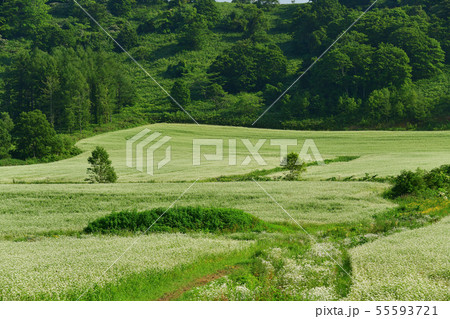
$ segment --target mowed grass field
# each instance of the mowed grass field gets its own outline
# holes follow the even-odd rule
[[[186,181],[232,174],[242,174],[257,169],[278,167],[280,162],[279,147],[270,143],[270,139],[298,139],[298,146],[289,146],[288,151],[299,152],[306,139],[313,139],[323,157],[332,158],[339,156],[360,156],[360,158],[346,163],[333,163],[329,165],[310,168],[304,177],[310,180],[319,180],[333,177],[362,176],[366,173],[382,176],[398,174],[402,169],[415,169],[419,167],[428,169],[444,164],[450,157],[450,131],[432,132],[397,132],[375,131],[328,132],[291,131],[184,124],[156,124],[104,134],[82,140],[77,145],[85,152],[79,156],[59,162],[18,167],[0,167],[0,183],[25,182],[83,182],[86,177],[87,158],[96,145],[104,146],[110,154],[114,166],[119,176],[119,182],[178,181]],[[172,150],[172,161],[155,172],[153,176],[126,166],[126,141],[146,128],[172,138],[167,144]],[[224,159],[217,161],[207,161],[203,158],[200,166],[193,166],[193,139],[223,139]],[[254,146],[261,138],[266,140],[259,152],[267,165],[258,165],[254,159],[247,165],[241,165],[249,153],[241,139],[248,139]],[[229,140],[236,140],[237,165],[229,165]],[[156,161],[164,158],[166,147],[162,147],[154,153]],[[210,154],[215,152],[215,147],[202,147],[202,154]]]
[[[289,151],[299,152],[305,139],[313,139],[323,157],[330,159],[339,156],[360,156],[355,160],[308,167],[303,181],[258,181],[260,185],[301,225],[324,229],[342,224],[368,223],[372,216],[392,208],[396,205],[380,195],[390,186],[386,183],[323,181],[329,178],[361,177],[367,174],[385,176],[398,174],[402,169],[431,168],[447,163],[450,156],[450,132],[306,132],[179,124],[156,124],[96,136],[77,142],[84,153],[76,157],[55,163],[0,168],[0,300],[77,299],[80,293],[94,285],[114,289],[119,282],[131,290],[95,298],[148,299],[159,298],[162,291],[143,294],[125,279],[137,276],[132,282],[142,282],[141,278],[163,278],[151,285],[168,288],[167,274],[174,272],[183,278],[191,264],[197,267],[191,274],[193,279],[201,273],[206,275],[239,260],[255,247],[254,240],[217,234],[153,234],[145,236],[106,275],[102,272],[135,240],[136,236],[84,235],[82,231],[90,221],[113,212],[125,210],[146,210],[157,207],[169,207],[197,178],[201,179],[175,203],[180,206],[206,206],[238,208],[269,222],[294,224],[291,218],[254,182],[201,182],[202,179],[277,167],[280,161],[278,146],[270,145],[270,139],[298,139],[298,146],[289,146]],[[364,292],[369,285],[371,294],[380,299],[448,299],[442,288],[448,275],[448,220],[439,224],[390,236],[350,250],[354,274],[353,285],[348,299],[371,299]],[[152,176],[126,166],[126,141],[145,128],[171,137],[172,161]],[[88,155],[97,145],[106,147],[120,179],[116,184],[85,184]],[[192,166],[192,142],[194,138],[224,139],[224,159],[220,161],[204,161],[201,166]],[[267,140],[259,152],[268,165],[259,167],[253,159],[247,166],[240,165],[249,154],[241,139],[248,139],[253,145],[260,139]],[[237,165],[228,165],[229,140],[237,139]],[[165,146],[155,153],[157,159],[164,158]],[[204,153],[214,153],[214,147],[204,147]],[[424,290],[414,287],[414,283],[424,283]],[[391,283],[384,283],[384,271]]]

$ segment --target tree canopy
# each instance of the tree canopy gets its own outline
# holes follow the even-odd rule
[[[252,125],[261,112],[276,100],[275,104],[256,125],[273,128],[306,129],[398,128],[449,129],[449,115],[448,100],[450,83],[449,54],[450,47],[449,0],[390,0],[380,1],[335,42],[372,2],[368,0],[314,0],[303,4],[281,5],[271,0],[235,0],[233,4],[216,2],[212,0],[118,0],[79,0],[80,5],[100,24],[102,29],[72,1],[13,0],[0,2],[0,112],[7,113],[14,123],[20,124],[22,114],[39,110],[55,132],[81,136],[87,133],[162,121],[185,122],[192,120],[165,94],[169,91],[183,107],[188,105],[189,111],[198,122],[207,124]],[[7,130],[1,125],[0,156],[35,156],[28,151],[21,155],[13,130]],[[164,88],[165,92],[147,78],[147,73]],[[128,53],[123,52],[104,32],[116,40]],[[289,88],[284,97],[278,97]]]

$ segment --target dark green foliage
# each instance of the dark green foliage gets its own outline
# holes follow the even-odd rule
[[[373,2],[370,0],[339,0],[339,3],[348,7],[354,8],[361,7],[367,7]]]
[[[262,10],[253,5],[239,5],[225,18],[223,24],[223,28],[229,31],[236,32],[244,32],[247,38],[254,34],[262,31],[266,31],[268,27],[268,22],[267,18]]]
[[[424,177],[425,184],[431,189],[437,190],[438,189],[443,189],[450,186],[450,165],[445,165],[438,168],[436,168],[425,174]]]
[[[426,186],[423,175],[424,175],[424,171],[419,170],[415,172],[409,171],[402,171],[401,174],[394,178],[394,185],[391,190],[392,197],[396,197],[411,194],[418,193],[424,190]]]
[[[173,86],[176,78],[182,77],[191,91],[192,112],[196,120],[205,124],[251,125],[266,106],[274,102],[287,87],[302,74],[372,2],[368,0],[315,0],[299,5],[272,5],[278,1],[241,0],[233,4],[217,3],[212,0],[137,0],[78,0],[80,4],[135,58],[160,82],[160,75],[169,77],[163,86],[167,91]],[[448,129],[449,109],[449,8],[448,1],[404,0],[381,0],[348,31],[296,85],[292,87],[257,124],[264,127],[298,129],[377,129],[392,128],[415,129]],[[58,132],[85,134],[85,130],[123,126],[122,120],[131,123],[126,114],[141,113],[140,120],[182,122],[191,120],[157,93],[149,91],[139,75],[140,71],[128,58],[73,1],[12,0],[0,2],[0,111],[7,111],[15,122],[21,113],[40,109]],[[167,68],[166,75],[159,72]]]
[[[111,164],[113,163],[109,159],[109,155],[106,150],[102,147],[97,146],[88,159],[88,163],[92,166],[86,170],[89,175],[89,177],[85,180],[91,183],[113,183],[117,181],[117,175],[114,169]]]
[[[431,4],[427,4],[426,10],[416,7],[406,7],[406,2],[398,3],[390,8],[383,7],[385,3],[380,4],[365,15],[317,64],[312,72],[306,76],[298,91],[294,87],[283,100],[279,101],[279,111],[283,116],[299,119],[287,122],[285,128],[294,127],[300,129],[342,128],[341,123],[346,122],[348,127],[389,127],[403,122],[405,127],[410,123],[425,125],[433,118],[438,121],[436,115],[442,107],[438,98],[422,95],[420,87],[411,84],[411,80],[415,81],[422,78],[431,78],[435,81],[443,69],[444,53],[441,47],[445,41],[441,31],[448,28],[443,21],[436,19],[432,27],[429,18]],[[310,63],[330,45],[341,31],[345,30],[360,13],[348,10],[344,5],[362,10],[370,4],[366,1],[351,1],[319,0],[299,7],[292,25],[296,50],[301,58]],[[439,93],[441,97],[446,94],[444,90]],[[415,1],[412,5],[424,5]]]
[[[84,231],[88,233],[111,233],[115,234],[123,232],[141,232],[145,231],[152,232],[190,232],[194,231],[207,232],[239,232],[263,229],[264,223],[255,217],[241,210],[227,208],[203,207],[175,207],[170,209],[162,208],[158,208],[143,212],[129,211],[114,213],[98,219],[88,224]]]
[[[445,54],[441,48],[440,43],[436,40],[427,36],[424,32],[417,28],[409,27],[404,27],[397,30],[390,35],[390,42],[404,50],[410,59],[414,78],[419,79],[424,78],[428,78],[442,71]]]
[[[181,77],[189,73],[189,69],[187,64],[186,62],[182,60],[175,65],[169,65],[166,72],[169,76],[179,78],[177,77]]]
[[[347,11],[345,7],[339,4],[338,0],[316,0],[309,4],[299,7],[297,14],[293,21],[294,37],[297,43],[297,48],[305,52],[305,45],[308,45],[308,41],[316,41],[317,37],[322,37],[324,36],[313,35],[311,38],[310,35],[317,31],[322,32],[326,32],[328,25],[344,17]],[[333,32],[337,32],[334,29]]]
[[[450,165],[444,165],[428,172],[423,170],[418,169],[417,171],[404,171],[393,179],[393,186],[387,193],[388,196],[393,198],[406,195],[420,195],[428,190],[432,190],[440,192],[446,196],[446,194],[450,189]]]
[[[179,40],[179,44],[184,48],[191,50],[200,50],[208,40],[211,33],[208,28],[207,24],[205,20],[201,19],[202,20],[195,21],[191,24],[185,26],[182,30],[181,36]]]
[[[14,123],[8,113],[4,112],[3,112],[1,113],[0,114],[0,126],[4,128],[6,131],[10,132],[12,131],[14,127]]]
[[[16,145],[16,149],[14,152],[17,157],[21,159],[34,158],[42,158],[62,151],[60,141],[55,131],[51,125],[47,120],[46,116],[39,110],[35,110],[27,113],[23,112],[18,119],[12,133]]]
[[[36,30],[36,34],[34,40],[34,45],[38,48],[44,51],[50,52],[54,48],[58,46],[73,47],[77,44],[76,31],[70,24],[64,24],[62,27],[56,23],[46,24]]]
[[[134,47],[138,44],[138,36],[136,30],[128,23],[124,23],[118,35],[117,36],[117,42],[126,50],[128,50]],[[121,52],[121,49],[117,47],[118,52],[120,50]]]
[[[113,15],[120,16],[127,16],[131,10],[133,5],[136,2],[133,0],[109,0],[108,5],[108,9]]]
[[[53,128],[41,111],[37,110],[27,113],[21,113],[16,126],[6,112],[0,113],[0,159],[8,159],[1,162],[0,165],[5,166],[27,164],[32,164],[42,162],[49,162],[62,159],[80,154],[81,150],[74,146],[75,140],[67,136],[57,135]],[[15,159],[10,159],[11,152]]]
[[[48,14],[49,6],[47,5],[45,0],[9,0],[0,2],[0,33],[7,37],[18,37],[22,36],[27,37],[31,37],[35,35],[36,31],[44,25],[50,20],[50,16]]]
[[[256,1],[252,1],[258,6],[256,7],[261,8],[268,11],[269,10],[273,8],[277,5],[279,4],[279,0],[254,0]]]
[[[217,75],[217,81],[229,92],[235,93],[243,91],[256,91],[261,89],[267,84],[276,84],[285,76],[287,68],[287,60],[280,49],[275,45],[264,45],[245,40],[237,43],[231,48],[218,56],[211,66],[209,71],[215,78]]]
[[[186,84],[186,82],[180,79],[175,82],[170,92],[171,96],[182,106],[185,106],[189,104],[191,100],[190,97],[190,92],[189,88]],[[174,106],[174,107],[178,107],[175,102],[171,101]]]
[[[52,15],[65,17],[70,16],[76,17],[81,22],[94,26],[95,24],[77,4],[73,1],[67,1],[67,3],[60,5],[53,3],[51,11]],[[101,23],[107,18],[110,14],[107,9],[108,0],[77,0],[81,7],[85,9],[95,20]]]
[[[14,126],[14,125],[11,119],[8,114],[9,113],[2,112],[4,113],[0,113],[0,159],[3,159],[9,157],[9,152],[11,149],[12,145],[12,141],[11,132]]]
[[[286,157],[282,164],[284,167],[290,171],[284,176],[285,181],[286,180],[291,180],[291,181],[300,179],[300,175],[304,170],[305,172],[307,164],[303,161],[299,161],[299,154],[294,152],[290,152]]]
[[[5,108],[13,118],[17,118],[21,112],[39,109],[44,113],[56,129],[71,132],[75,130],[83,131],[90,123],[101,124],[111,122],[112,115],[118,112],[122,107],[133,105],[135,98],[135,92],[128,75],[123,66],[108,53],[79,48],[76,50],[57,47],[50,54],[37,49],[31,52],[21,51],[16,54],[11,64],[6,70],[4,78],[5,86],[4,100],[7,101]]]
[[[411,71],[412,69],[409,64],[409,59],[406,53],[401,49],[389,44],[384,44],[382,43],[374,53],[373,58],[372,70],[373,78],[371,79],[372,85],[376,87],[391,86],[399,87],[411,78]]]
[[[190,5],[181,5],[174,8],[170,10],[166,10],[159,13],[156,17],[152,17],[139,26],[138,31],[140,33],[155,32],[162,33],[166,33],[177,32],[186,28],[193,23],[204,20],[204,16],[198,14],[196,9]]]
[[[192,3],[194,4],[194,8],[196,8],[198,14],[202,15],[206,20],[208,23],[209,27],[213,27],[219,22],[220,18],[220,14],[218,8],[217,10],[216,2],[213,0],[193,0]]]

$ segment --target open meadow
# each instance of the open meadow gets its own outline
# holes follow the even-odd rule
[[[101,145],[108,151],[119,178],[118,183],[158,181],[188,181],[225,175],[246,173],[256,169],[266,169],[280,166],[280,146],[270,145],[270,139],[298,139],[298,146],[289,146],[288,151],[300,152],[305,139],[313,139],[323,158],[333,158],[339,156],[361,156],[359,158],[347,163],[333,163],[325,167],[311,167],[303,177],[310,180],[319,180],[334,177],[362,176],[366,173],[382,176],[398,174],[402,169],[414,169],[418,167],[429,169],[444,164],[450,156],[450,131],[427,132],[383,131],[350,131],[346,132],[318,131],[299,131],[277,130],[186,124],[156,124],[103,134],[79,141],[76,145],[85,152],[76,157],[53,163],[32,165],[19,167],[0,167],[0,183],[27,182],[55,182],[76,183],[83,182],[86,177],[87,159],[90,153],[97,145]],[[172,149],[172,161],[151,176],[126,166],[126,141],[146,128],[172,138],[169,143]],[[193,158],[192,143],[193,139],[224,139],[223,146],[224,159],[219,161],[205,161],[199,166],[192,166]],[[240,165],[249,154],[241,139],[248,139],[254,146],[261,138],[266,140],[259,152],[267,165],[260,166],[253,160],[246,166]],[[237,165],[228,165],[229,139],[236,139]],[[164,158],[164,147],[155,152],[155,157]],[[202,147],[202,152],[215,153],[214,147]]]
[[[273,300],[262,284],[255,283],[266,274],[280,290],[279,297],[286,300],[302,300],[379,299],[448,299],[448,237],[449,224],[447,219],[425,228],[378,235],[361,233],[357,248],[340,246],[356,228],[373,223],[374,218],[394,209],[399,204],[382,196],[389,186],[385,180],[355,181],[367,173],[381,177],[396,175],[403,169],[432,168],[446,163],[450,157],[450,132],[320,132],[290,131],[179,124],[157,124],[95,136],[79,141],[77,145],[84,152],[76,157],[52,163],[0,168],[0,300],[76,300],[85,289],[89,292],[82,298],[92,300],[138,300],[153,299],[214,300],[222,298],[241,300]],[[193,206],[235,208],[242,210],[273,226],[268,231],[228,234],[184,233],[157,233],[139,237],[139,233],[121,233],[114,235],[86,234],[82,231],[90,222],[117,211],[144,211],[159,207],[168,207],[175,202],[177,207]],[[323,166],[308,166],[302,181],[251,181],[209,182],[215,177],[248,173],[258,169],[273,169],[280,165],[279,146],[270,146],[269,139],[298,139],[300,145],[289,147],[289,151],[299,151],[305,139],[313,139],[323,157],[329,159],[345,156],[354,156],[348,161],[332,162]],[[171,137],[172,161],[152,176],[126,166],[126,141],[145,128]],[[222,161],[210,161],[198,166],[192,166],[192,142],[194,138],[224,139],[224,154],[228,154],[228,140],[237,139],[237,165],[229,167],[227,157]],[[107,148],[119,177],[117,184],[85,184],[88,155],[98,145]],[[261,269],[256,279],[246,273],[247,284],[236,283],[232,274],[193,290],[182,288],[200,277],[223,271],[243,271],[247,269]],[[251,161],[248,166],[238,165],[249,154],[240,139],[248,139],[254,144],[260,139],[267,140],[259,152],[268,164],[262,167]],[[336,264],[327,257],[328,252],[352,274],[352,278],[341,274]],[[136,244],[107,273],[102,272],[136,240]],[[306,228],[316,239],[316,244],[304,234],[296,222]],[[326,231],[347,229],[335,237]],[[196,179],[200,180],[179,198]],[[205,147],[204,152],[215,153],[212,148]],[[352,175],[354,181],[343,181]],[[164,157],[163,150],[155,156]],[[370,293],[365,290],[370,285]]]

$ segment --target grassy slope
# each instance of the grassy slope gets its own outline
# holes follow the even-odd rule
[[[0,238],[13,238],[50,233],[69,233],[83,230],[88,222],[114,211],[129,209],[143,210],[155,207],[167,207],[188,187],[185,183],[146,183],[144,184],[132,184],[90,185],[71,184],[57,185],[0,185]],[[365,220],[372,215],[394,205],[378,196],[386,186],[378,183],[316,182],[263,182],[264,187],[289,211],[292,216],[302,223],[342,223]],[[291,222],[288,216],[282,211],[252,182],[235,182],[231,183],[196,183],[176,204],[182,206],[197,205],[238,208],[268,221],[283,222]]]
[[[405,231],[356,248],[351,251],[351,256],[353,268],[354,283],[349,298],[355,300],[404,300],[449,300],[450,296],[449,289],[449,273],[450,265],[448,257],[450,253],[450,218],[448,217],[438,223],[424,228]]]
[[[305,139],[313,138],[324,158],[329,158],[341,155],[361,155],[360,159],[345,163],[334,163],[324,167],[311,167],[305,175],[305,179],[322,179],[339,175],[346,176],[353,175],[362,176],[366,173],[385,175],[397,174],[403,169],[414,169],[420,167],[427,169],[438,166],[446,162],[450,155],[450,131],[434,132],[388,132],[382,131],[346,132],[322,132],[274,130],[217,126],[199,126],[188,124],[153,124],[145,127],[172,137],[172,161],[152,176],[125,166],[125,141],[145,128],[141,127],[108,133],[82,140],[77,145],[86,152],[74,158],[58,162],[17,167],[0,167],[0,183],[10,183],[14,181],[82,182],[86,176],[87,158],[96,145],[104,146],[108,150],[119,177],[119,182],[168,181],[193,180],[197,178],[215,177],[221,175],[245,173],[255,169],[276,167],[279,163],[279,146],[271,146],[268,140],[259,152],[267,162],[267,166],[258,166],[254,160],[247,166],[240,165],[248,153],[240,138],[249,139],[254,143],[259,139],[298,139],[300,146],[290,147],[290,151],[299,151]],[[200,166],[192,167],[192,142],[193,138],[207,138],[224,139],[224,151],[225,157],[223,161],[206,162]],[[238,139],[238,166],[228,166],[228,139]],[[164,158],[165,147],[155,153],[157,158]],[[214,153],[214,149],[205,147],[204,152]]]

